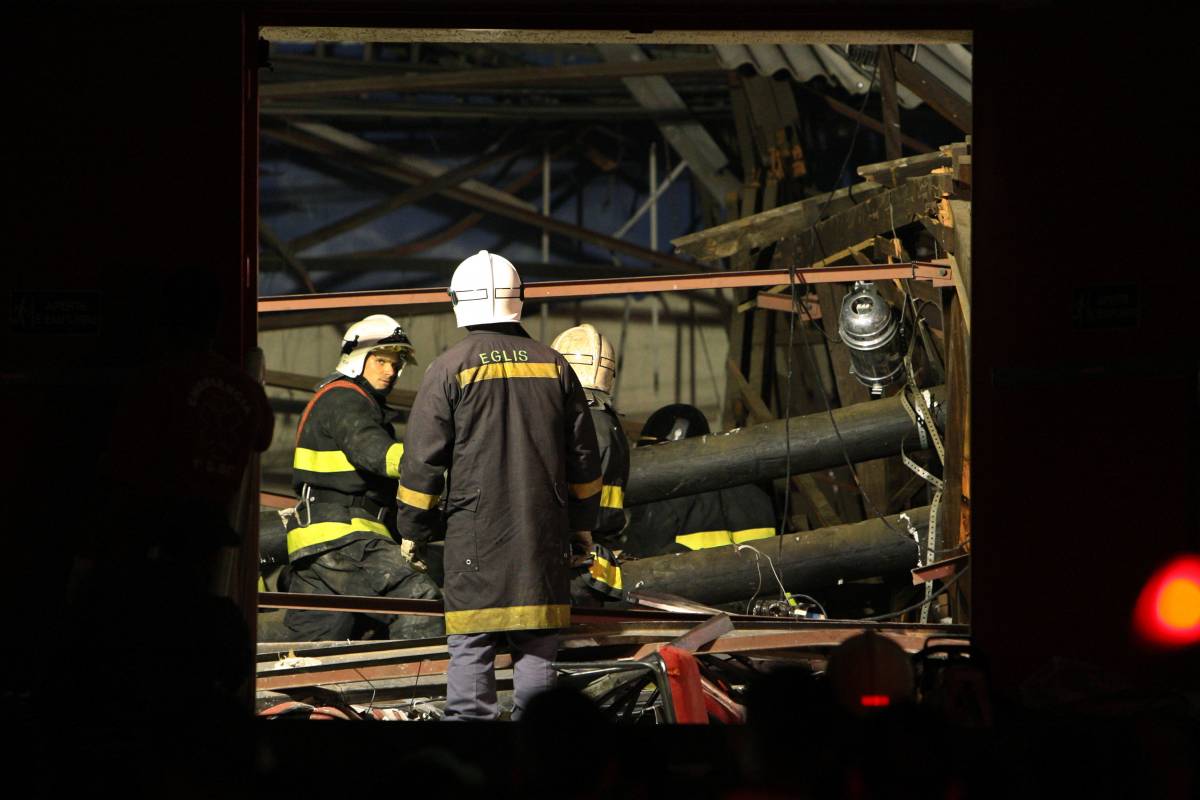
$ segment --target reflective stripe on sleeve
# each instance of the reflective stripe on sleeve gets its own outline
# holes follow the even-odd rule
[[[469,368],[458,373],[457,378],[460,388],[472,383],[499,378],[539,378],[558,379],[560,366],[556,363],[523,363],[502,362],[487,364]]]
[[[775,535],[775,528],[753,528],[734,531],[724,530],[699,532],[675,537],[676,543],[693,550],[732,545],[759,539],[769,538]]]
[[[355,471],[355,467],[351,463],[343,451],[338,450],[328,451],[320,451],[297,447],[295,451],[293,465],[295,469],[321,473],[338,473]]]
[[[522,606],[453,611],[445,611],[445,628],[447,634],[465,634],[509,630],[529,630],[567,627],[570,623],[570,605],[531,605]]]
[[[353,518],[350,523],[340,522],[325,522],[315,523],[305,527],[293,529],[288,532],[287,543],[288,553],[292,554],[309,547],[335,540],[355,532],[363,532],[376,534],[391,539],[391,535],[384,524],[376,520],[365,518]]]
[[[400,485],[396,499],[405,504],[423,510],[428,510],[433,508],[438,501],[439,495],[429,494],[409,489]]]
[[[589,574],[592,579],[618,590],[623,589],[621,570],[619,566],[612,563],[597,553],[593,558],[592,563],[589,567]]]
[[[623,509],[623,487],[618,485],[603,485],[601,492],[601,499],[600,503],[603,508],[619,509]]]
[[[568,488],[569,492],[575,499],[582,500],[586,500],[601,491],[602,485],[602,478],[599,477],[591,481],[584,483],[569,483]]]
[[[402,458],[404,450],[404,443],[397,443],[390,446],[385,456],[386,474],[388,478],[400,478],[400,462]]]

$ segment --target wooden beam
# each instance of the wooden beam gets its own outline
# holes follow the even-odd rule
[[[900,124],[899,111],[894,62],[895,57],[893,45],[882,45],[878,51],[878,60],[882,102],[882,110],[886,156],[889,162],[901,158]]]
[[[708,267],[658,252],[535,212],[482,192],[459,186],[440,189],[439,193],[457,201],[533,227],[585,242],[647,262],[651,267],[670,273],[691,273],[708,271]],[[332,157],[386,178],[409,185],[424,182],[428,176],[400,162],[394,153],[344,133],[340,138],[354,141],[359,147],[352,151],[339,144],[296,132],[264,129],[261,135],[282,141],[309,152]]]
[[[884,187],[870,182],[863,182],[834,192],[796,202],[672,240],[677,252],[707,261],[728,257],[755,249],[807,231],[820,220],[822,214],[836,214],[854,208],[884,191]],[[833,249],[851,246],[852,241]]]
[[[794,84],[794,85],[818,97],[826,103],[830,109],[857,122],[864,127],[881,135],[885,133],[884,125],[876,119],[805,84]],[[900,133],[900,140],[903,145],[918,153],[930,153],[936,150],[931,146],[906,134]]]
[[[667,59],[650,61],[580,64],[540,67],[497,68],[461,70],[441,74],[390,75],[334,80],[302,81],[266,84],[260,87],[260,97],[267,102],[271,99],[339,95],[353,95],[376,92],[419,93],[446,91],[462,89],[483,90],[500,87],[527,87],[600,80],[616,80],[626,78],[727,72],[716,58],[706,57]]]
[[[894,60],[896,79],[924,101],[939,114],[965,133],[972,133],[972,105],[943,83],[924,67],[906,58],[901,57]]]
[[[485,155],[469,163],[447,171],[438,176],[418,184],[380,203],[342,218],[296,238],[287,244],[292,252],[301,252],[364,225],[403,207],[417,202],[440,192],[445,189],[455,187],[478,174],[497,162],[516,157],[527,151],[529,147],[521,147]]]
[[[968,539],[970,534],[969,501],[970,427],[970,339],[965,326],[959,296],[953,295],[947,309],[947,386],[945,487],[943,519],[943,547],[953,547]]]
[[[813,226],[812,241],[819,242],[825,253],[835,252],[881,233],[897,229],[917,219],[926,218],[928,210],[937,206],[943,195],[951,191],[952,177],[947,174],[932,174],[910,179],[899,187],[873,194],[867,199]]]
[[[948,199],[947,204],[950,211],[954,242],[954,282],[960,298],[965,327],[969,336],[971,324],[971,202],[966,200]]]
[[[893,160],[860,166],[857,170],[857,174],[867,180],[875,182],[890,188],[898,186],[910,178],[929,174],[932,170],[952,165],[952,155],[944,150],[920,155],[904,157]]]

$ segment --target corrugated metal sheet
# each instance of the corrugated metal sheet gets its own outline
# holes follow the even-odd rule
[[[879,48],[872,46],[857,46],[841,47],[819,44],[812,45],[717,45],[713,48],[724,66],[734,70],[749,64],[760,75],[773,76],[785,72],[800,83],[822,76],[853,94],[865,94],[871,81]],[[909,58],[927,69],[952,90],[969,102],[971,98],[972,53],[960,44],[906,46],[899,48],[898,57]],[[898,101],[905,108],[913,108],[921,104],[922,100],[902,85],[898,85]]]

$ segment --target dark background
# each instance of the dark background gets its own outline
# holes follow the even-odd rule
[[[7,443],[4,465],[7,625],[6,696],[27,699],[51,641],[74,633],[56,609],[76,542],[90,529],[103,447],[118,390],[140,380],[136,367],[147,340],[159,335],[150,307],[167,302],[183,318],[196,312],[186,297],[162,295],[161,270],[183,259],[212,266],[226,300],[219,349],[239,362],[256,337],[256,123],[252,102],[256,24],[294,24],[635,29],[974,29],[974,294],[972,351],[974,632],[990,659],[997,692],[1011,692],[1056,656],[1088,662],[1146,687],[1195,682],[1197,652],[1160,656],[1135,647],[1128,632],[1137,589],[1173,553],[1197,549],[1197,335],[1191,253],[1197,150],[1189,112],[1194,53],[1176,19],[1148,11],[1081,14],[1055,3],[739,3],[735,14],[727,4],[695,0],[686,4],[606,2],[599,11],[565,10],[560,3],[379,3],[40,6],[38,13],[7,11],[9,42],[0,50],[6,89],[3,157],[5,234],[0,407]],[[30,330],[15,314],[22,291],[85,292],[100,309],[60,329]],[[1136,297],[1136,314],[1111,327],[1083,324],[1073,310],[1079,294],[1115,285]],[[87,705],[86,672],[75,685],[56,687]],[[130,448],[153,441],[153,431],[129,432]],[[170,632],[113,630],[110,635],[152,637]]]

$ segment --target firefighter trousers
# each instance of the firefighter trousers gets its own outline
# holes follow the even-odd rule
[[[376,536],[352,541],[343,546],[293,562],[289,591],[298,593],[389,597],[405,599],[438,599],[441,591],[430,577],[414,570],[400,552],[400,546],[391,540]],[[394,639],[410,639],[444,635],[443,618],[392,614],[356,614],[345,612],[289,610],[283,619],[293,641],[345,640],[351,638],[357,615],[387,626],[387,637]]]
[[[447,637],[450,660],[447,672],[447,692],[444,716],[445,720],[496,720],[499,712],[494,664],[498,646],[507,643],[511,651],[513,663],[513,707],[511,719],[518,720],[534,696],[554,686],[556,674],[552,665],[558,650],[559,638],[557,630],[529,630],[471,634],[451,635]]]

